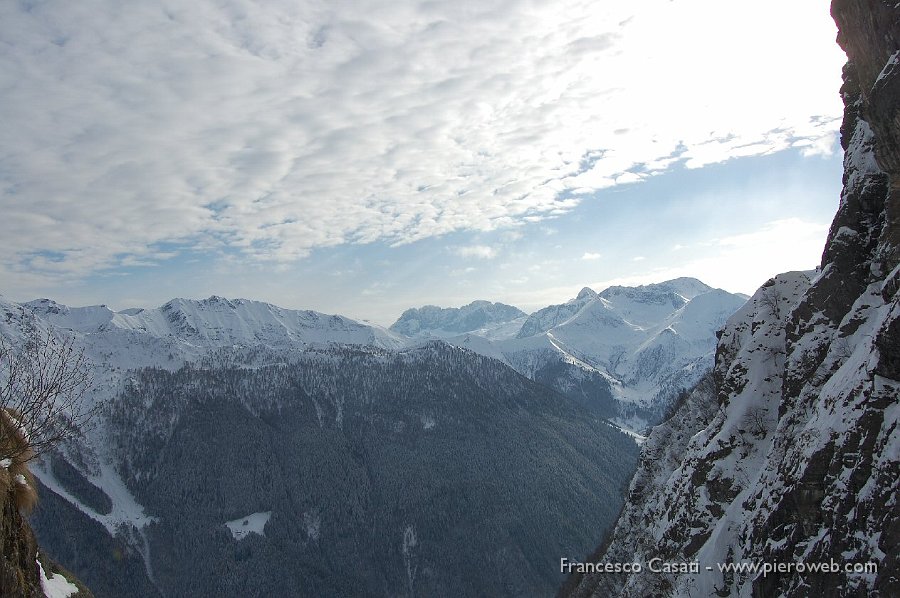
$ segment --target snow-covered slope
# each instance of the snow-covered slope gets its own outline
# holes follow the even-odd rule
[[[157,309],[113,311],[104,306],[72,308],[45,299],[19,304],[0,298],[0,335],[17,343],[34,330],[74,338],[95,366],[93,401],[109,400],[87,434],[61,446],[34,467],[44,497],[34,525],[64,562],[81,566],[93,554],[90,581],[115,596],[278,595],[291,595],[273,572],[288,569],[309,595],[332,595],[416,586],[420,595],[437,595],[439,587],[457,595],[546,595],[561,581],[551,562],[564,546],[590,547],[592,526],[609,526],[615,515],[620,488],[630,474],[637,449],[630,440],[575,403],[513,371],[507,364],[475,353],[491,352],[491,340],[471,333],[467,352],[439,340],[413,339],[337,316],[283,309],[263,303],[214,297],[204,301],[174,300]],[[421,540],[416,550],[407,545],[407,564],[438,572],[407,580],[406,565],[391,558],[395,534],[410,528]],[[498,551],[518,565],[500,581],[481,565]],[[542,516],[527,519],[520,537],[504,519],[539,509]],[[446,520],[457,530],[494,528],[479,548],[471,540],[476,532],[446,533]],[[547,564],[524,576],[520,571],[540,553]],[[365,579],[347,579],[344,572],[354,567],[366,568]]]
[[[400,348],[404,341],[397,335],[375,325],[363,324],[342,316],[321,314],[317,312],[284,309],[267,303],[242,299],[231,300],[213,296],[204,300],[173,299],[157,309],[131,309],[115,312],[104,306],[72,308],[47,299],[36,300],[22,305],[35,315],[57,328],[87,335],[106,335],[119,332],[132,332],[162,339],[169,339],[185,347],[209,349],[234,345],[280,347],[332,343],[370,345],[385,348]]]
[[[702,357],[711,357],[715,346],[715,333],[729,316],[745,302],[740,296],[707,287],[705,292],[686,297],[674,291],[668,283],[633,288],[612,287],[593,295],[585,288],[576,299],[560,306],[552,306],[535,314],[529,319],[541,322],[530,326],[527,321],[517,339],[506,344],[510,347],[527,346],[526,338],[542,337],[548,343],[604,371],[629,386],[637,386],[644,382],[658,382],[667,376]]]
[[[600,562],[641,562],[645,572],[628,575],[591,574],[574,580],[566,594],[574,596],[788,596],[900,596],[900,228],[900,143],[900,74],[895,56],[900,55],[900,4],[835,0],[831,7],[840,31],[838,39],[850,60],[844,71],[844,188],[818,273],[790,272],[771,279],[726,324],[717,347],[713,386],[697,388],[666,423],[655,428],[644,446],[641,462],[629,490],[629,498],[609,542],[596,556]],[[656,563],[697,563],[698,571],[646,572],[654,558]],[[730,563],[744,570],[721,570]],[[824,563],[828,572],[812,570]]]
[[[174,299],[156,309],[131,309],[115,312],[105,306],[70,307],[46,298],[20,304],[12,302],[0,296],[0,335],[9,339],[22,338],[27,329],[50,330],[61,336],[73,336],[97,370],[95,380],[101,388],[101,399],[108,395],[102,389],[115,390],[120,374],[126,370],[141,367],[177,368],[189,361],[195,361],[219,349],[235,347],[257,347],[293,351],[310,347],[340,344],[396,349],[406,346],[406,339],[379,326],[360,323],[346,317],[315,312],[284,309],[267,303],[242,299],[230,300],[215,296],[202,300]]]
[[[592,528],[612,523],[637,452],[633,442],[577,405],[494,360],[433,340],[402,352],[344,344],[292,353],[252,347],[225,349],[196,364],[174,370],[147,368],[131,373],[106,413],[106,453],[98,476],[54,457],[40,473],[47,491],[34,526],[54,540],[47,546],[80,573],[83,565],[90,585],[116,597],[271,596],[528,596],[549,595],[562,580],[554,564],[560,551],[590,549]],[[143,570],[122,571],[119,556],[139,560],[144,557]],[[76,506],[78,512],[64,517],[43,514],[47,504],[54,508]],[[508,574],[483,564],[494,561],[511,565]],[[107,462],[115,465],[116,485],[105,477]],[[104,553],[97,549],[114,533],[114,547]],[[102,552],[92,563],[83,554]]]
[[[537,378],[550,367],[565,363],[568,374],[555,372],[557,390],[572,390],[574,384],[586,375],[607,386],[615,401],[612,412],[605,408],[601,413],[627,427],[638,429],[657,419],[680,390],[691,386],[712,365],[717,332],[732,313],[745,303],[744,297],[709,287],[696,279],[682,278],[662,283],[637,287],[611,287],[599,293],[587,287],[567,303],[546,307],[529,316],[514,339],[475,339],[476,333],[448,338],[448,342],[503,360],[528,377]]]
[[[188,363],[215,360],[218,352],[243,347],[256,351],[273,352],[277,360],[308,349],[350,345],[395,349],[405,346],[407,340],[381,327],[363,324],[342,316],[284,309],[267,303],[239,299],[230,300],[215,296],[204,300],[175,299],[156,309],[132,309],[116,312],[105,306],[69,307],[44,298],[19,305],[0,296],[0,336],[13,343],[20,342],[31,330],[43,334],[51,332],[59,337],[74,337],[77,348],[83,349],[93,368],[94,385],[87,399],[100,404],[118,394],[135,368],[156,367],[174,370]],[[112,453],[108,437],[109,422],[101,416],[80,441],[67,443],[61,451],[87,481],[105,494],[109,503],[105,512],[99,512],[95,506],[66,491],[56,471],[45,462],[34,465],[33,471],[43,485],[65,499],[76,509],[105,527],[110,534],[119,533],[128,538],[132,549],[141,555],[152,580],[144,530],[153,521],[127,489],[114,466],[118,457]]]

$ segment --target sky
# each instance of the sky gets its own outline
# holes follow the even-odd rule
[[[825,1],[614,0],[257,0],[11,0],[0,7],[0,295],[20,301],[46,296],[71,305],[106,304],[116,309],[157,306],[174,297],[237,296],[390,324],[405,308],[427,304],[459,306],[478,298],[511,303],[528,311],[572,298],[580,288],[656,282],[691,275],[713,286],[749,294],[777,272],[817,266],[840,193],[842,153],[836,137],[843,109],[838,92],[844,55],[835,43],[836,30]]]

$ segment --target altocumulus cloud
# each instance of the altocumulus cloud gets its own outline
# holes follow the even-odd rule
[[[762,1],[737,5],[716,0],[623,2],[508,0],[473,2],[396,1],[194,0],[51,0],[0,3],[0,90],[0,177],[3,217],[0,221],[0,272],[6,280],[55,280],[167,257],[180,245],[281,263],[303,257],[313,248],[376,241],[400,244],[459,230],[490,231],[553,217],[575,208],[581,195],[595,189],[642,179],[681,163],[694,168],[735,156],[764,154],[795,145],[810,153],[830,149],[841,107],[836,93],[841,53],[822,55],[819,44],[805,43],[804,35],[834,35],[821,1]]]

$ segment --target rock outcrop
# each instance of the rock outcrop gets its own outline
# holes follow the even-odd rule
[[[606,563],[639,563],[643,571],[629,574],[594,573],[571,579],[563,594],[575,596],[900,596],[900,505],[897,498],[900,475],[900,179],[900,4],[878,0],[834,0],[831,10],[839,29],[838,41],[848,56],[841,93],[846,107],[840,140],[845,151],[844,188],[818,271],[785,273],[769,281],[726,325],[718,341],[713,389],[698,387],[669,421],[655,429],[648,440],[621,517],[596,560]],[[697,563],[698,571],[650,571],[651,560],[657,570],[665,563]],[[827,572],[810,572],[820,563],[828,565]],[[736,570],[723,570],[727,563],[740,564]]]
[[[92,598],[92,594],[70,573],[59,566],[40,551],[30,526],[22,516],[10,492],[0,506],[0,595],[4,598],[43,598],[49,595],[57,596],[65,595],[71,598]]]
[[[52,598],[66,597],[89,598],[91,594],[67,572],[40,553],[31,527],[23,515],[31,512],[37,501],[37,486],[35,478],[29,469],[29,464],[35,456],[26,434],[20,426],[22,418],[16,411],[7,407],[0,407],[0,598],[40,598],[46,595]],[[1,353],[0,358],[9,358]]]

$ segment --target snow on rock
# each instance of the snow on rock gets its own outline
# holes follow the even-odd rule
[[[242,540],[252,533],[264,536],[264,529],[271,516],[272,512],[269,511],[253,513],[245,517],[229,521],[224,524],[230,531],[235,540]]]
[[[59,574],[51,574],[48,576],[45,572],[39,560],[38,559],[37,564],[39,572],[42,590],[47,598],[67,598],[79,592],[78,586],[70,582],[63,576]]]
[[[407,574],[407,585],[409,596],[415,595],[415,583],[418,567],[416,563],[415,549],[418,543],[417,536],[413,525],[407,525],[403,532],[401,549]]]
[[[698,562],[699,572],[592,574],[573,579],[565,594],[578,597],[708,596],[900,596],[900,511],[900,271],[900,239],[896,225],[900,196],[890,182],[900,180],[900,120],[896,118],[900,73],[896,63],[900,5],[834,0],[831,9],[840,30],[838,40],[851,59],[844,71],[844,189],[818,272],[789,272],[768,281],[728,321],[718,340],[713,378],[687,396],[666,422],[654,428],[643,448],[641,460],[622,513],[599,561],[648,563],[654,558],[680,563]],[[719,571],[719,563],[808,564],[837,562],[839,570],[828,574]],[[878,571],[846,571],[843,565],[875,563]]]

